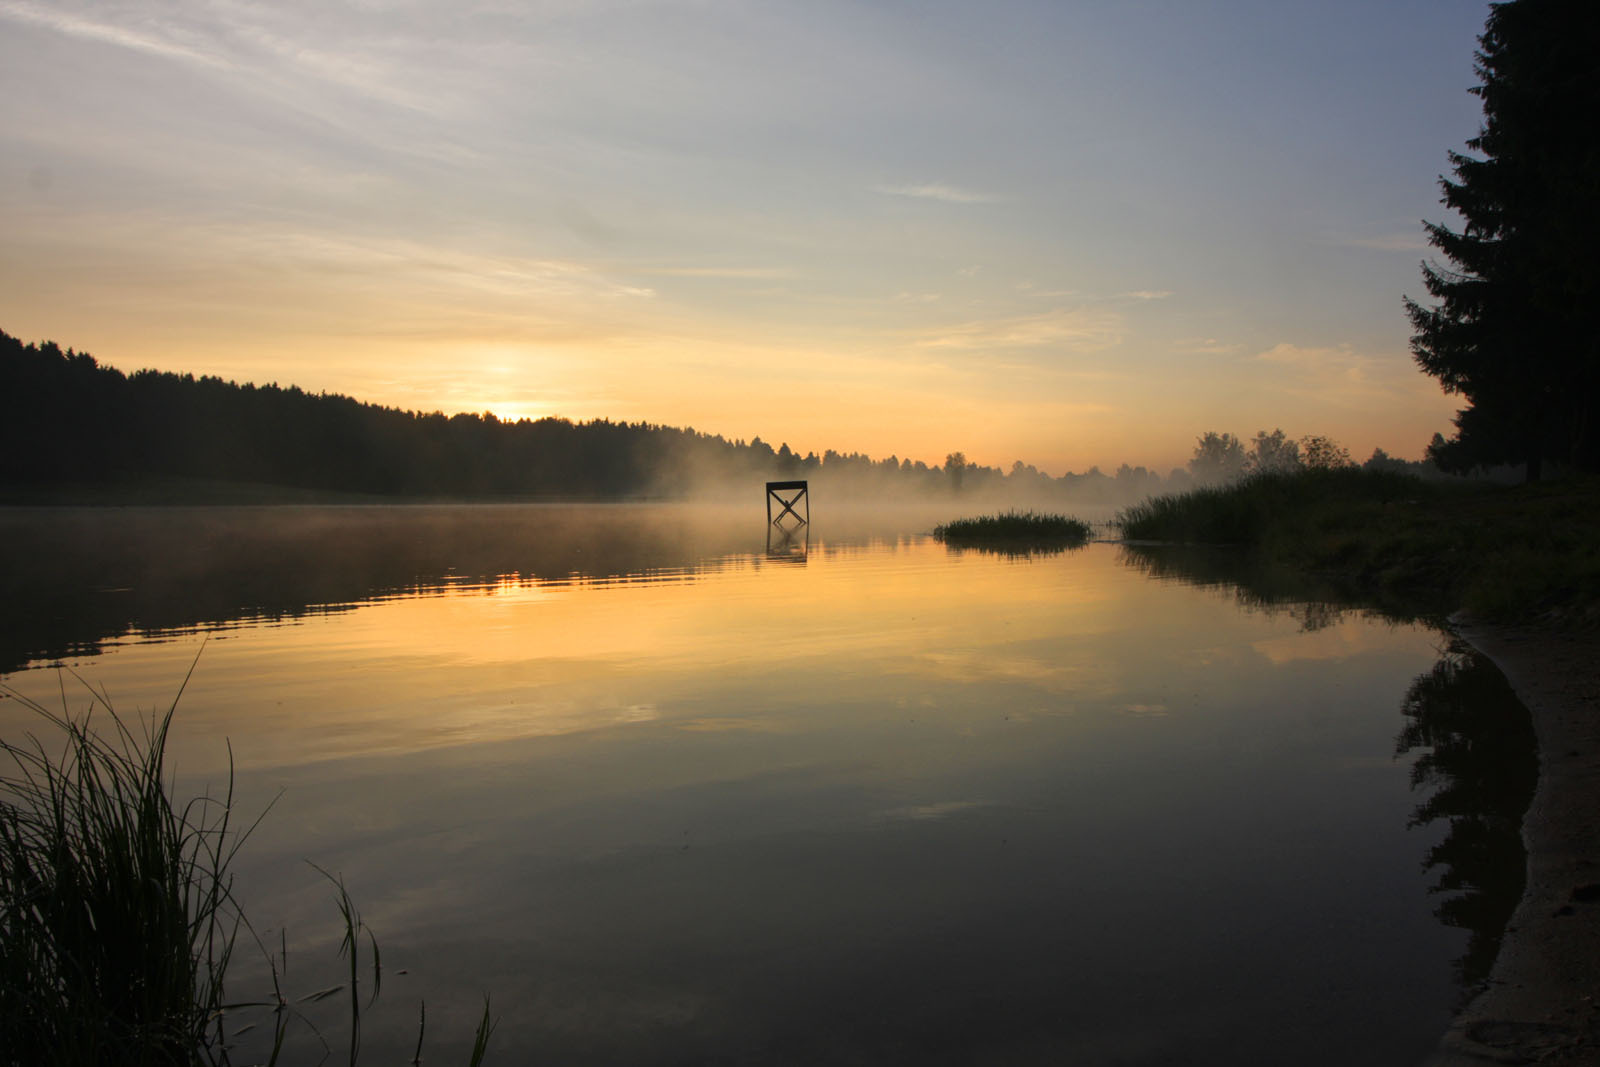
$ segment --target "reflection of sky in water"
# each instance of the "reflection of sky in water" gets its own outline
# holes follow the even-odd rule
[[[391,973],[366,1043],[410,1029],[416,996],[426,993],[433,1056],[462,1049],[482,990],[495,993],[498,1062],[1296,1063],[1406,1062],[1426,1053],[1450,1007],[1449,962],[1461,939],[1430,918],[1404,763],[1392,760],[1399,696],[1435,660],[1436,634],[1352,617],[1304,634],[1291,617],[1242,612],[1225,594],[1151,581],[1119,563],[1111,545],[1029,562],[962,553],[919,542],[811,555],[803,567],[734,558],[687,581],[462,584],[428,596],[390,598],[284,625],[240,626],[210,640],[182,702],[173,754],[180,774],[218,776],[231,740],[246,810],[283,793],[243,853],[240,892],[263,927],[289,926],[293,988],[332,961],[333,912],[305,857],[342,872],[382,942]],[[153,645],[128,640],[82,666],[124,707],[168,700],[200,644],[189,636]],[[30,670],[8,680],[36,696],[54,692],[54,675]]]

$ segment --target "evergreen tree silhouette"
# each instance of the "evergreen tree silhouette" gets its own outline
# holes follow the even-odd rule
[[[1476,58],[1484,116],[1481,132],[1466,145],[1475,155],[1449,153],[1455,180],[1441,177],[1442,203],[1465,220],[1459,232],[1441,223],[1425,223],[1430,242],[1452,265],[1422,264],[1425,287],[1438,303],[1425,307],[1408,298],[1404,301],[1413,326],[1412,350],[1420,367],[1468,404],[1456,417],[1457,436],[1429,451],[1440,467],[1460,471],[1501,462],[1525,463],[1529,480],[1537,480],[1547,459],[1590,470],[1600,468],[1596,391],[1600,386],[1600,270],[1594,252],[1600,241],[1600,117],[1600,7],[1591,0],[1516,0],[1492,5]]]

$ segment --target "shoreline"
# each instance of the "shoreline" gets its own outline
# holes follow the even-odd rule
[[[1454,631],[1497,665],[1531,715],[1539,749],[1538,781],[1521,828],[1528,861],[1524,894],[1508,924],[1486,986],[1456,1016],[1426,1067],[1481,1067],[1486,1064],[1550,1063],[1600,1066],[1600,817],[1600,631],[1572,632],[1552,628],[1496,626],[1468,616],[1451,618]]]

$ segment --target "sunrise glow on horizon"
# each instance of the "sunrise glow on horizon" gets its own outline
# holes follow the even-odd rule
[[[235,0],[81,3],[0,2],[0,329],[27,342],[53,340],[127,371],[146,367],[338,393],[403,409],[656,422],[739,438],[939,462],[950,450],[1004,469],[1017,459],[1049,471],[1180,466],[1204,430],[1330,435],[1362,460],[1376,448],[1414,459],[1459,405],[1412,365],[1401,295],[1422,296],[1423,219],[1443,220],[1435,179],[1481,121],[1471,58],[1489,6],[1432,0],[1299,5],[1233,0],[1220,4],[571,2],[265,4]]]

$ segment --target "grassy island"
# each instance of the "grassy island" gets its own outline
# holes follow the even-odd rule
[[[962,547],[990,548],[1003,551],[1023,552],[1035,550],[1055,550],[1080,546],[1086,543],[1091,533],[1090,525],[1075,518],[1054,514],[1040,514],[1031,512],[1007,512],[996,515],[959,519],[936,527],[933,532],[935,538],[947,544]]]

